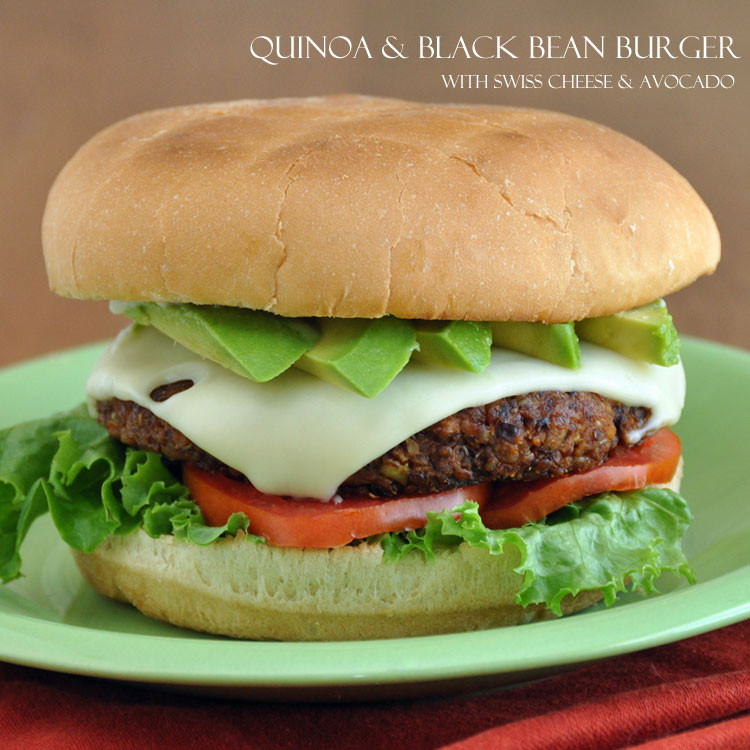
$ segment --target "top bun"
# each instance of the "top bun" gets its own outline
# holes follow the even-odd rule
[[[81,148],[61,172],[50,192],[43,223],[43,245],[52,289],[62,294],[85,298],[199,303],[259,308],[288,316],[395,317],[562,322],[628,309],[675,291],[715,268],[719,258],[719,234],[709,210],[684,178],[644,146],[603,126],[563,114],[505,107],[431,105],[357,96],[234,102],[173,108],[133,116],[102,131]]]

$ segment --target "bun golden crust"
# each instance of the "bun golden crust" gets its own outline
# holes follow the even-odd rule
[[[295,100],[247,101],[176,108],[141,114],[114,125],[90,139],[64,168],[51,190],[44,218],[43,245],[52,289],[67,296],[103,299],[181,301],[261,308],[292,316],[380,317],[565,321],[627,309],[675,291],[714,269],[719,257],[719,235],[710,213],[694,190],[677,172],[645,147],[603,126],[562,114],[504,107],[430,105],[355,96],[337,96]]]

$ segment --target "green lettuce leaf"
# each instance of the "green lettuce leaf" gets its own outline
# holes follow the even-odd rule
[[[234,513],[223,527],[207,526],[197,505],[190,500],[188,491],[167,468],[159,455],[126,447],[109,437],[107,431],[88,415],[85,405],[66,413],[25,423],[0,431],[0,582],[16,579],[21,573],[20,546],[34,520],[48,510],[62,539],[75,549],[89,554],[110,534],[129,534],[141,526],[152,537],[170,533],[182,540],[205,546],[222,536],[248,530],[248,519],[244,514]],[[247,533],[249,541],[263,542],[262,538]]]
[[[395,562],[412,552],[418,552],[430,561],[439,549],[466,543],[473,546],[487,549],[493,555],[502,554],[504,545],[515,545],[521,553],[521,563],[515,570],[525,579],[515,601],[522,606],[543,603],[558,616],[562,614],[561,601],[568,594],[575,595],[582,591],[599,589],[603,592],[605,603],[610,606],[619,591],[631,590],[656,591],[654,580],[665,571],[682,574],[693,584],[694,575],[681,549],[680,540],[691,519],[689,508],[681,496],[667,489],[647,488],[642,490],[622,493],[605,493],[588,500],[572,504],[542,521],[507,530],[490,530],[483,525],[476,502],[467,501],[453,510],[428,514],[429,520],[425,528],[405,533],[384,535],[380,540],[386,562]]]

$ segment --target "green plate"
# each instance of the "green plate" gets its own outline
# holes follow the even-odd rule
[[[331,643],[243,642],[198,634],[147,619],[130,607],[103,599],[85,584],[46,516],[35,525],[22,550],[26,577],[0,589],[0,659],[43,668],[209,693],[267,699],[360,699],[442,694],[525,681],[588,662],[670,642],[742,620],[750,615],[750,474],[747,469],[747,421],[750,414],[750,354],[706,342],[685,340],[684,359],[688,377],[688,402],[678,430],[683,441],[686,466],[683,488],[696,517],[685,539],[685,549],[700,582],[691,587],[674,577],[660,579],[661,594],[648,599],[628,594],[609,610],[601,606],[562,620],[471,633],[378,641]],[[1,426],[51,413],[81,401],[84,380],[102,345],[95,345],[46,357],[0,372]]]

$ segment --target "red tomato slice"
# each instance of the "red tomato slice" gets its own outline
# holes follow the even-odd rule
[[[260,492],[250,484],[236,481],[223,476],[205,472],[187,463],[183,467],[183,480],[189,489],[192,497],[200,507],[208,525],[223,525],[233,512],[243,512],[249,517],[251,533],[265,537],[272,545],[284,547],[305,547],[326,548],[342,546],[356,539],[386,532],[420,528],[426,524],[428,511],[440,511],[453,508],[468,499],[477,502],[481,508],[486,502],[491,490],[490,482],[432,495],[405,497],[390,500],[349,498],[337,503],[289,499]]]
[[[666,427],[632,449],[624,450],[598,467],[585,472],[552,479],[496,485],[491,499],[482,512],[482,519],[489,528],[514,528],[531,521],[538,521],[550,513],[578,499],[605,491],[627,491],[641,488],[651,484],[668,483],[674,475],[680,459],[681,449],[679,438]]]

